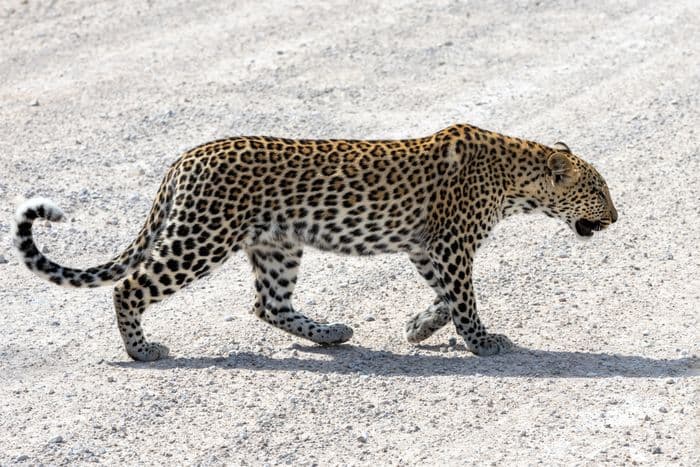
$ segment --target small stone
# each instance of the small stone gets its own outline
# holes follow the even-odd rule
[[[224,318],[224,321],[229,322],[234,320],[234,317],[230,315],[226,315]]]
[[[357,438],[358,441],[362,443],[366,443],[368,440],[368,436],[369,436],[367,432],[362,432]]]
[[[449,337],[448,343],[449,347],[456,347],[457,343],[457,339],[455,337],[451,337],[450,339]]]
[[[48,246],[44,245],[41,250],[42,252],[42,253],[46,254],[50,252],[50,250]]]
[[[50,322],[50,325],[53,326],[60,326],[60,322],[56,320],[54,320]]]
[[[662,407],[659,408],[659,412],[663,413],[667,413],[668,411],[668,409],[667,408],[662,406]]]
[[[30,104],[31,107],[36,107],[40,105],[40,104],[38,100],[39,99],[34,99]]]
[[[375,319],[372,315],[368,315],[364,317],[364,320],[368,322],[376,321],[375,320]]]
[[[108,378],[107,376],[107,381],[111,383],[117,382],[116,381],[116,379],[114,377],[110,376]]]
[[[29,459],[30,458],[26,455],[20,455],[16,457],[15,460],[16,463],[23,462]]]
[[[8,263],[8,260],[4,257],[6,256],[0,255],[0,264],[4,264]]]
[[[64,441],[63,437],[59,435],[60,436],[56,436],[50,439],[49,442],[51,444],[57,444],[64,443]]]
[[[661,448],[659,447],[654,447],[652,450],[652,454],[661,454],[662,452]]]

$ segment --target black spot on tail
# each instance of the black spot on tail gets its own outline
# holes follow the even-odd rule
[[[17,225],[17,233],[18,235],[23,237],[27,237],[31,236],[31,229],[32,225],[31,222],[23,222]]]

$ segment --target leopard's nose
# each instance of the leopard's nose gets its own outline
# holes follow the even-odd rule
[[[618,218],[618,214],[615,208],[613,207],[611,207],[611,223],[615,223],[616,222]]]

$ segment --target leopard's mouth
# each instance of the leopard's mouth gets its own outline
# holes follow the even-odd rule
[[[575,228],[578,235],[584,237],[590,237],[593,235],[593,231],[598,231],[602,230],[603,226],[600,220],[595,221],[591,221],[586,219],[580,219],[575,222]]]

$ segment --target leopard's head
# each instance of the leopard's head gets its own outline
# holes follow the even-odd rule
[[[582,239],[591,237],[595,231],[599,231],[617,221],[618,215],[611,198],[606,182],[593,166],[573,154],[564,143],[556,143],[552,148],[552,152],[548,154],[544,173],[540,180],[540,188],[543,193],[542,207],[546,214],[561,219]]]

